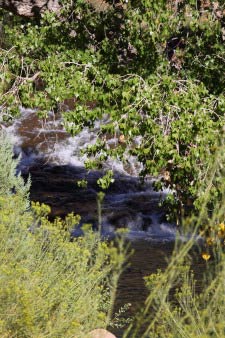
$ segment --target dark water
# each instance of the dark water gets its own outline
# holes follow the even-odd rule
[[[5,128],[15,144],[15,152],[21,155],[21,161],[18,169],[26,178],[29,173],[32,179],[31,194],[31,200],[43,202],[51,206],[51,217],[64,216],[70,212],[81,214],[81,227],[83,223],[91,223],[94,228],[98,228],[97,207],[97,195],[99,188],[96,183],[97,179],[104,174],[100,171],[85,171],[84,166],[85,156],[82,151],[86,145],[95,143],[99,128],[98,123],[92,131],[85,129],[76,137],[69,136],[62,127],[62,118],[51,113],[45,121],[38,119],[35,112],[30,110],[22,110],[22,117],[15,122],[13,126]],[[175,225],[165,222],[164,212],[159,206],[159,201],[166,197],[166,191],[160,193],[154,192],[152,186],[153,180],[149,177],[142,185],[137,176],[142,166],[134,158],[128,157],[125,164],[115,159],[107,161],[105,168],[111,168],[114,172],[115,182],[106,193],[102,208],[102,231],[104,236],[112,236],[117,228],[126,227],[129,231],[127,237],[134,252],[130,259],[127,267],[122,274],[119,283],[116,299],[115,312],[124,304],[132,303],[125,316],[130,317],[142,306],[147,295],[143,277],[166,267],[166,263],[172,252],[176,233]],[[85,189],[78,187],[77,182],[85,178],[88,183]],[[196,272],[203,271],[202,264],[196,262]],[[115,137],[108,140],[109,145],[119,142]],[[122,337],[123,330],[113,330],[118,337]],[[74,231],[74,235],[79,235],[79,227]]]
[[[124,315],[125,317],[132,318],[137,313],[140,308],[144,306],[144,302],[148,294],[148,290],[145,286],[144,277],[156,272],[158,268],[163,270],[167,267],[167,262],[173,250],[174,244],[172,243],[150,243],[144,240],[136,240],[138,241],[132,242],[131,247],[134,251],[133,255],[129,258],[128,267],[124,271],[121,276],[119,283],[115,305],[115,312],[117,312],[119,308],[125,304],[130,303],[131,305]],[[114,333],[118,338],[122,336],[126,326],[124,328],[112,329]]]
[[[145,286],[144,277],[157,272],[158,269],[164,270],[167,266],[169,260],[174,249],[174,242],[164,242],[154,243],[143,240],[138,240],[131,243],[131,247],[134,251],[133,255],[130,257],[127,268],[124,271],[121,276],[117,293],[116,301],[114,309],[116,313],[120,307],[127,303],[132,305],[124,315],[125,318],[135,318],[139,310],[145,306],[145,301],[148,295],[148,291]],[[204,274],[206,270],[206,262],[203,261],[199,252],[197,244],[190,252],[190,256],[192,260],[191,270],[193,271],[196,282],[195,287],[195,292],[200,293],[204,284]],[[123,334],[126,329],[126,325],[122,328],[109,328],[118,338],[122,338]]]

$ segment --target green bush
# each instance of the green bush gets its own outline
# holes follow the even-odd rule
[[[28,187],[23,182],[21,176],[15,176],[15,168],[18,161],[12,160],[12,150],[5,136],[1,136],[0,158],[2,164],[0,170],[0,337],[87,337],[87,332],[93,329],[107,326],[110,322],[114,295],[118,278],[124,259],[121,243],[116,247],[109,243],[102,242],[98,233],[93,233],[87,225],[84,237],[71,239],[70,230],[79,221],[79,217],[72,214],[68,215],[64,220],[58,218],[51,222],[47,218],[49,207],[37,203],[28,208],[29,201],[27,197]]]

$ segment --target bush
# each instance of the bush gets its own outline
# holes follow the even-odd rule
[[[22,178],[13,176],[16,163],[12,158],[11,147],[1,136],[1,149],[0,153],[1,163],[5,163],[0,169],[0,178],[6,177],[6,182],[0,185],[0,333],[1,337],[80,337],[87,337],[87,332],[98,327],[106,327],[110,321],[113,299],[118,278],[124,258],[120,245],[116,247],[109,243],[101,242],[99,233],[93,233],[88,226],[84,229],[85,233],[84,237],[70,239],[70,229],[79,221],[79,217],[72,214],[68,215],[64,221],[58,218],[51,222],[47,218],[49,207],[38,204],[32,204],[32,208],[27,208],[28,202],[26,185],[22,184]],[[6,162],[1,161],[7,158]]]

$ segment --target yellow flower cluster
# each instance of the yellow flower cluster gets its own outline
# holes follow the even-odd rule
[[[207,228],[207,231],[202,231],[200,234],[207,239],[205,241],[207,247],[218,245],[225,244],[225,223],[223,222],[222,222],[213,227]],[[206,250],[206,251],[201,254],[203,255],[201,255],[204,260],[207,261],[211,258],[211,256],[208,252],[208,250]],[[207,236],[206,234],[207,232]]]

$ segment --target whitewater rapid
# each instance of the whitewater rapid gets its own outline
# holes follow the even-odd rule
[[[52,208],[52,216],[63,216],[69,212],[81,213],[81,223],[78,228],[74,230],[74,235],[79,234],[81,225],[87,222],[96,225],[98,221],[96,217],[97,213],[96,198],[99,189],[96,184],[97,179],[103,175],[103,171],[85,171],[85,162],[88,156],[82,151],[89,145],[93,145],[97,142],[101,121],[97,121],[92,129],[86,127],[76,136],[69,135],[63,127],[63,120],[61,116],[50,112],[45,119],[40,119],[35,110],[21,108],[21,117],[15,120],[13,124],[9,126],[2,124],[2,127],[11,139],[14,145],[15,154],[21,156],[18,170],[24,175],[30,174],[32,178],[31,198],[49,204]],[[167,191],[155,192],[153,188],[153,180],[148,177],[142,185],[138,177],[142,167],[135,157],[129,156],[127,152],[125,161],[123,162],[117,158],[108,159],[102,169],[110,169],[114,171],[115,182],[106,193],[102,209],[102,233],[107,236],[114,233],[116,229],[124,227],[128,229],[127,238],[132,239],[144,239],[152,241],[174,241],[176,234],[176,227],[165,220],[164,213],[159,206],[159,201],[165,198]],[[75,182],[86,178],[88,184],[87,189],[78,189]],[[115,136],[107,140],[107,147],[116,147],[118,140]],[[141,140],[137,139],[137,146]]]

